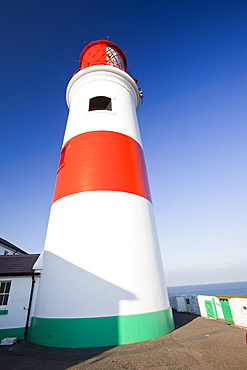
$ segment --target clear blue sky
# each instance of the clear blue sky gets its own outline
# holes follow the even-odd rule
[[[110,36],[110,40],[127,52],[128,69],[133,77],[138,79],[145,95],[144,104],[140,106],[138,113],[162,253],[168,285],[176,285],[246,280],[247,252],[247,157],[246,153],[247,87],[247,2],[242,0],[199,0],[127,1],[41,0],[0,0],[1,56],[0,64],[1,82],[1,186],[0,199],[1,207],[0,236],[31,253],[40,253],[43,248],[59,157],[68,111],[65,101],[65,87],[78,66],[77,61],[85,43]]]

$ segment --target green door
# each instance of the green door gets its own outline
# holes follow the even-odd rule
[[[216,319],[217,317],[217,315],[215,311],[215,306],[213,302],[209,300],[204,300],[205,304],[207,315],[209,318],[213,318]]]
[[[220,299],[220,301],[224,317],[224,320],[230,322],[234,322],[233,320],[232,313],[230,308],[228,299]]]

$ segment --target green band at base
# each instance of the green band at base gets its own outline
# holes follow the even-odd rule
[[[45,346],[75,348],[96,347],[117,345],[137,342],[159,337],[167,334],[174,330],[174,325],[171,307],[167,309],[160,311],[142,314],[119,316],[88,318],[49,319],[45,318],[32,317],[30,330],[28,338],[31,342]]]
[[[1,340],[7,337],[17,337],[18,340],[23,340],[24,338],[24,334],[25,328],[23,327],[21,328],[14,328],[4,329],[0,329],[0,340]]]
[[[4,315],[8,314],[8,310],[0,310],[0,315]]]

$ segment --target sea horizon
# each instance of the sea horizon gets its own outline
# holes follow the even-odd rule
[[[189,285],[171,286],[167,287],[168,291],[168,295],[172,296],[173,295],[207,295],[238,296],[247,296],[247,281],[242,281],[238,282],[214,283],[209,283]]]

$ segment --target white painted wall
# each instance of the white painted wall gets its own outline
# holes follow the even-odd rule
[[[10,249],[1,245],[0,246],[0,255],[4,255],[6,251],[7,252],[9,252],[6,254],[10,255],[12,255],[15,253]]]
[[[18,328],[25,327],[27,315],[28,311],[27,312],[29,302],[31,287],[32,280],[31,276],[19,277],[1,277],[0,281],[11,281],[10,296],[9,294],[8,304],[4,306],[0,306],[0,310],[8,310],[8,314],[4,315],[0,315],[0,329]],[[39,277],[35,277],[36,282],[34,290],[33,303],[34,303],[36,298],[37,290],[39,282]],[[33,304],[32,309],[34,309],[34,304]]]
[[[198,296],[195,295],[191,296],[187,296],[186,294],[185,299],[185,300],[187,311],[188,312],[189,312],[200,315],[200,310],[198,300]]]
[[[229,298],[229,303],[231,310],[233,318],[234,323],[237,325],[247,327],[247,298],[231,298],[230,300]]]
[[[201,316],[208,317],[206,309],[205,300],[207,300],[212,301],[214,298],[215,303],[215,307],[217,311],[218,318],[224,319],[223,310],[222,312],[221,304],[218,298],[214,296],[212,296],[198,295],[198,302],[201,314]]]
[[[67,88],[67,102],[70,109],[64,138],[63,145],[73,137],[82,133],[101,130],[122,133],[132,138],[142,145],[136,113],[139,103],[139,93],[136,85],[132,79],[128,74],[117,68],[103,65],[99,65],[86,68],[78,72],[70,81]],[[89,105],[89,100],[96,96],[106,96],[112,99],[112,111],[88,111]]]
[[[198,296],[194,295],[192,296],[186,295],[182,295],[184,296],[170,296],[169,298],[172,309],[173,308],[178,312],[188,312],[200,315],[200,310],[198,302]]]
[[[217,311],[218,318],[224,319],[224,315],[219,298],[212,296],[207,296],[201,295],[195,296],[191,296],[185,295],[187,296],[169,296],[170,303],[171,307],[175,309],[178,312],[187,312],[194,313],[200,315],[204,317],[208,317],[206,309],[205,300],[208,300],[212,302],[213,298],[215,303],[215,307]],[[236,297],[236,298],[229,298],[229,304],[232,314],[234,324],[240,326],[247,327],[247,298],[241,298]],[[186,304],[186,298],[190,300],[190,304]]]
[[[170,306],[177,311],[177,301],[176,296],[173,296],[169,295],[169,298]]]
[[[155,225],[152,205],[148,200],[136,195],[123,192],[95,191],[78,193],[60,199],[54,203],[51,210],[44,254],[39,258],[44,258],[44,262],[37,305],[35,311],[35,317],[89,317],[123,315],[143,313],[161,310],[170,306],[169,305]],[[69,299],[74,291],[73,300]],[[38,269],[38,263],[33,268]],[[67,303],[63,297],[68,297]]]
[[[180,312],[187,312],[187,310],[185,300],[185,296],[177,296],[176,299],[177,303],[176,301],[177,305],[177,311]]]

